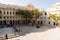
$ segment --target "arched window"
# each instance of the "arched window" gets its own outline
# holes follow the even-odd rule
[[[50,20],[49,23],[50,25]]]
[[[15,13],[14,11],[13,14]]]
[[[47,15],[47,13],[44,14]]]
[[[17,12],[16,13],[17,15]]]
[[[43,21],[41,21],[40,23],[42,26],[43,22]]]
[[[55,25],[55,21],[53,24]]]
[[[10,14],[11,16],[11,11]]]
[[[7,10],[7,15],[9,13]]]
[[[4,20],[6,18],[4,15]]]
[[[5,15],[5,10],[4,13]]]

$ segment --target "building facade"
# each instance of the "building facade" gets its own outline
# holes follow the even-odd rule
[[[11,5],[0,4],[0,25],[4,24],[2,25],[9,24],[16,24],[20,23],[21,18],[16,15],[17,12],[16,12],[20,7],[19,6]]]
[[[20,23],[24,21],[22,20],[26,20],[20,15],[17,15],[17,10],[19,9],[26,10],[30,10],[30,11],[34,10],[34,8],[32,4],[31,3],[24,7],[22,6],[15,5],[11,5],[1,4],[0,2],[0,25],[13,24],[20,24]]]
[[[57,14],[55,15],[60,16],[60,3],[55,3],[57,4],[52,5],[52,7],[48,9],[48,13],[51,14]],[[52,25],[55,25],[56,27],[56,25],[52,19],[53,22],[50,22],[54,24]]]
[[[42,9],[44,10],[40,11],[41,12],[40,19],[41,22],[39,22],[43,24],[41,25],[53,26],[57,26],[54,20],[50,19],[50,16],[48,15],[53,14],[57,14],[55,15],[60,16],[60,3],[57,3],[53,5],[52,4],[51,8],[50,8],[46,10]]]
[[[0,2],[0,25],[9,24],[19,24],[24,20],[25,20],[21,15],[17,15],[17,11],[18,9],[29,10],[31,11],[35,9],[33,5],[32,4],[28,4],[26,7],[15,5],[9,5],[1,4]],[[40,21],[41,26],[42,25],[44,25],[51,26],[49,25],[53,26],[56,26],[54,20],[51,20],[49,14],[55,14],[60,15],[60,3],[57,3],[55,4],[50,8],[46,10],[44,9],[39,9],[40,15],[39,19],[36,20]]]
[[[44,25],[48,26],[49,24],[49,15],[45,9],[40,9],[39,13],[40,11],[40,17],[39,18],[41,26],[42,25]]]

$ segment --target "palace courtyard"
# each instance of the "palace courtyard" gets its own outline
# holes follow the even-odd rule
[[[9,40],[60,40],[60,28],[56,27],[41,26],[40,28],[36,28],[36,26],[20,26],[20,34],[19,32],[20,35],[16,37],[8,39]],[[11,34],[15,34],[15,33],[12,27],[7,27],[9,28],[5,27],[7,28],[0,29],[0,35],[2,35],[9,34],[7,35]],[[16,34],[18,34],[17,32]]]

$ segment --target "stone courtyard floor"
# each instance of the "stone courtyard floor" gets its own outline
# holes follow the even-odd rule
[[[20,36],[15,38],[7,39],[10,40],[60,40],[60,28],[56,27],[53,27],[43,26],[39,28],[37,28],[34,26],[20,26],[21,30],[20,32]],[[13,33],[12,31],[11,33]]]

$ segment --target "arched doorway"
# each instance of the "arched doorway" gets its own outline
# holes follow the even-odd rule
[[[13,24],[13,22],[14,21],[10,20],[10,24]]]
[[[56,25],[54,21],[53,25],[55,26]]]
[[[2,21],[0,21],[0,25],[2,25]]]
[[[38,25],[40,22],[41,21],[38,21]]]
[[[15,21],[13,19],[13,24],[15,24]]]
[[[41,21],[40,23],[42,26],[43,22],[43,21]]]
[[[18,24],[20,24],[20,21],[18,19]]]
[[[6,25],[6,20],[5,21],[4,19],[3,24]]]

